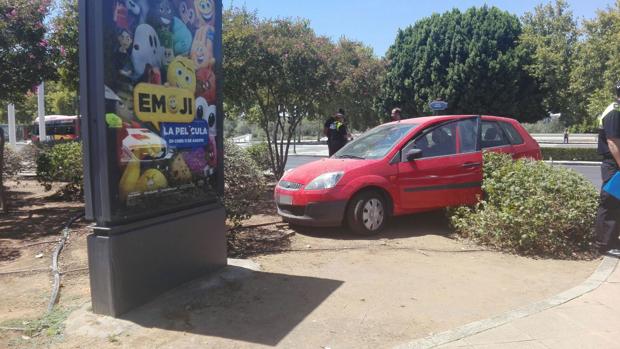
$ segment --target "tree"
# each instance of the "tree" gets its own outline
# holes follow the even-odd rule
[[[620,62],[618,58],[620,51],[620,1],[618,0],[613,5],[604,10],[597,12],[597,16],[593,20],[584,20],[582,32],[583,37],[577,46],[575,58],[570,77],[571,81],[570,92],[573,97],[573,113],[574,117],[570,122],[575,125],[576,131],[585,132],[595,131],[598,127],[596,119],[614,98],[614,83],[620,79]]]
[[[53,18],[51,23],[52,31],[50,38],[50,43],[58,49],[59,54],[56,55],[60,82],[68,89],[67,94],[77,93],[79,86],[79,52],[78,48],[79,38],[79,31],[78,0],[60,0],[58,8],[59,14]]]
[[[42,81],[55,78],[56,70],[52,63],[55,51],[45,38],[46,30],[43,21],[49,10],[49,0],[0,0],[0,101],[10,101],[19,99],[27,92]]]
[[[578,30],[577,23],[569,6],[565,0],[556,0],[554,4],[538,5],[533,12],[528,12],[522,17],[523,27],[523,32],[520,37],[520,43],[525,50],[532,53],[532,62],[524,67],[539,83],[539,87],[544,94],[543,105],[547,111],[562,114],[562,119],[566,122],[574,118],[571,106],[572,97],[570,93],[570,78],[572,62],[578,39]]]
[[[518,18],[497,8],[484,6],[462,12],[457,9],[423,19],[398,33],[395,42],[389,49],[387,55],[388,65],[386,78],[383,83],[379,106],[387,113],[394,106],[401,106],[405,115],[420,116],[430,114],[429,101],[439,98],[449,103],[448,113],[485,114],[508,115],[523,121],[534,121],[546,115],[542,103],[542,95],[534,78],[527,73],[524,67],[531,63],[528,53],[517,44],[522,31]]]
[[[227,105],[236,107],[249,120],[259,125],[267,139],[273,173],[279,179],[283,173],[288,157],[289,146],[297,128],[303,118],[316,118],[320,109],[320,104],[328,98],[334,90],[333,72],[327,63],[333,51],[333,47],[327,38],[316,36],[307,21],[286,19],[270,20],[259,20],[255,14],[243,9],[233,9],[225,11],[224,20],[223,42],[224,50],[224,69],[226,73],[225,96]]]
[[[329,63],[335,70],[335,93],[332,99],[326,102],[323,113],[327,115],[332,114],[339,108],[345,109],[348,123],[351,129],[364,130],[377,125],[381,122],[374,107],[374,99],[380,92],[382,80],[385,74],[385,63],[376,57],[371,49],[360,42],[352,41],[343,37],[336,43],[334,52]]]

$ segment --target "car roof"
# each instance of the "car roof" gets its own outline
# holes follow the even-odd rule
[[[484,120],[492,120],[511,121],[515,121],[515,119],[506,117],[495,116],[485,115],[475,115],[445,115],[433,116],[417,117],[413,118],[403,119],[399,121],[394,121],[387,124],[395,124],[399,123],[414,124],[422,125],[445,121],[461,119],[469,118],[479,116]]]

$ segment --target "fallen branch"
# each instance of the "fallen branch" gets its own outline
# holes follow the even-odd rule
[[[7,275],[17,274],[24,273],[28,273],[41,272],[48,271],[51,269],[49,268],[38,268],[36,269],[27,269],[11,271],[0,272],[0,276]]]
[[[265,226],[281,224],[287,224],[280,221],[276,221],[278,222],[273,222],[263,223],[251,225],[243,226],[231,227],[229,230],[231,231],[247,229]]]
[[[27,330],[26,328],[12,327],[10,327],[0,326],[0,330],[11,331],[21,331],[23,332]]]
[[[16,247],[21,248],[28,247],[45,244],[56,243],[60,242],[60,240],[52,240],[50,241],[46,241],[29,244],[18,246]]]

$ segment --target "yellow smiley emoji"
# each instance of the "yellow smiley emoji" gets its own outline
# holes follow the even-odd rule
[[[170,96],[169,99],[169,104],[168,104],[170,112],[173,113],[177,113],[178,109],[177,110],[177,105],[176,96]]]
[[[213,17],[215,10],[215,4],[213,0],[199,0],[195,2],[195,8],[199,18],[206,23],[210,23]]]
[[[176,57],[170,64],[168,68],[167,79],[168,77],[168,83],[171,87],[175,87],[184,89],[189,90],[192,94],[195,93],[196,87],[196,80],[195,65],[193,61],[187,58],[183,57]]]

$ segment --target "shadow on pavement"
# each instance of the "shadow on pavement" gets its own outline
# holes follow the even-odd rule
[[[398,239],[418,236],[433,235],[448,237],[454,233],[453,229],[450,227],[449,220],[446,216],[445,210],[439,210],[390,218],[383,231],[377,235],[367,236],[356,235],[345,226],[342,227],[324,228],[297,226],[290,226],[296,233],[317,238],[323,238],[347,240],[369,240],[392,239]]]
[[[226,272],[214,278],[198,280],[173,291],[158,299],[126,315],[124,319],[148,328],[159,328],[167,330],[192,333],[272,346],[276,345],[331,294],[342,285],[343,281],[300,276],[251,271],[243,268],[229,266]]]

